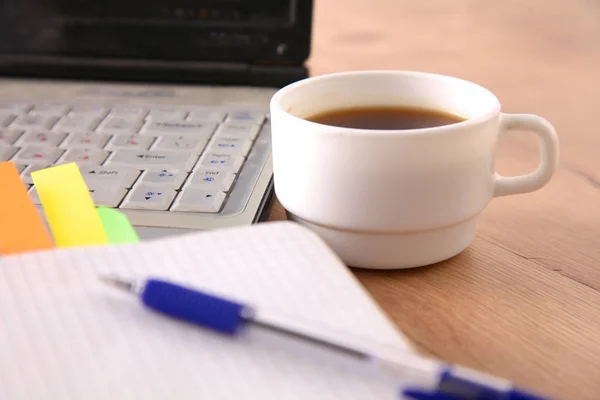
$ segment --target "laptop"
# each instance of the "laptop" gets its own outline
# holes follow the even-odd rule
[[[309,76],[305,62],[310,52],[313,3],[308,0],[3,0],[0,5],[0,161],[12,160],[29,186],[31,198],[41,207],[30,173],[36,170],[69,162],[77,162],[96,205],[117,208],[126,214],[143,239],[189,232],[257,223],[265,219],[273,196],[270,131],[268,105],[271,97],[280,87]]]

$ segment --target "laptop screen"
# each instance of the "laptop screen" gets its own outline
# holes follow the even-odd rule
[[[209,24],[216,26],[238,25],[242,24],[260,26],[268,25],[277,26],[283,26],[292,24],[295,12],[292,1],[280,0],[210,0],[206,1],[190,0],[105,0],[101,1],[79,0],[54,0],[53,2],[45,1],[46,5],[52,4],[49,11],[56,18],[82,22],[99,22],[99,19],[109,19],[113,22],[136,23],[145,23],[182,22],[202,24]]]
[[[308,56],[312,10],[312,0],[1,0],[0,5],[0,56],[13,55],[34,55],[38,56],[122,58],[135,59],[235,61],[253,61],[258,60],[287,62],[304,60]]]

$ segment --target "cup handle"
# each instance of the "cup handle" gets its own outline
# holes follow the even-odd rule
[[[505,177],[495,173],[494,197],[510,195],[531,192],[540,189],[548,183],[557,168],[558,162],[558,136],[553,126],[547,121],[539,116],[528,114],[501,114],[501,134],[513,129],[522,129],[532,131],[537,135],[540,142],[540,150],[541,156],[539,166],[532,172],[525,175],[510,177]]]

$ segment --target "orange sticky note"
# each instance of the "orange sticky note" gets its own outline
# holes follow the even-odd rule
[[[18,171],[12,162],[0,162],[0,254],[7,255],[16,253],[49,249],[54,248],[54,242],[39,212],[31,200],[26,187],[21,179]]]

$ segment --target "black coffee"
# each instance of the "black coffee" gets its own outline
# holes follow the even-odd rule
[[[389,106],[391,107],[361,107],[333,110],[314,115],[306,119],[310,121],[332,126],[361,129],[388,130],[417,129],[435,127],[452,124],[464,121],[466,119],[459,116],[441,111],[428,109],[405,107]]]

